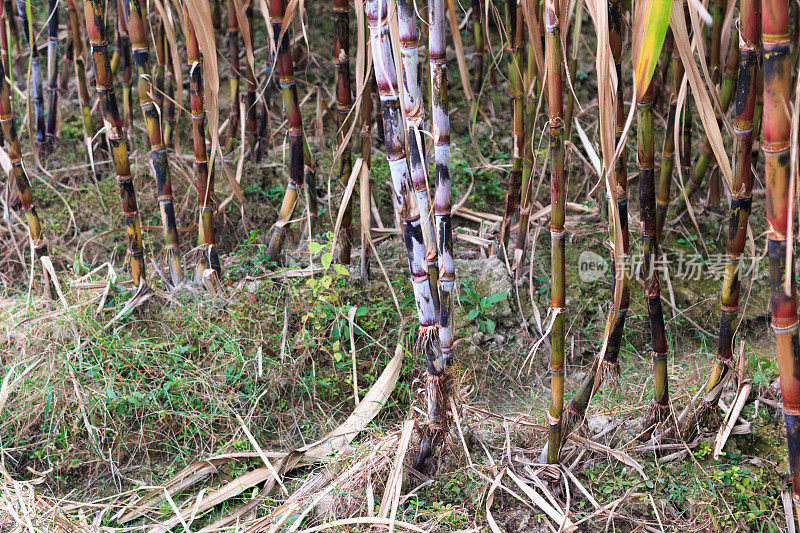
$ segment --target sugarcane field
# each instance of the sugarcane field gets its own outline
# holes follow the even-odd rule
[[[800,345],[796,288],[800,159],[800,0],[0,0],[0,532],[465,532],[800,532]]]

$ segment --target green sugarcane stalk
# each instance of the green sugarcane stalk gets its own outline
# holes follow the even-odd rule
[[[786,420],[790,470],[792,478],[793,502],[800,509],[800,343],[798,339],[798,324],[796,287],[792,258],[787,262],[787,234],[791,229],[794,196],[790,175],[790,138],[791,124],[789,112],[792,71],[788,0],[764,0],[761,19],[764,73],[763,142],[764,169],[767,192],[766,214],[768,223],[767,243],[770,260],[771,308],[771,323],[776,338],[777,356],[784,415]]]
[[[339,154],[339,181],[342,194],[347,186],[352,169],[351,147],[349,141],[345,138],[351,122],[349,118],[352,105],[349,50],[350,52],[349,31],[350,6],[348,0],[334,0],[333,27],[334,31],[333,54],[333,61],[336,74],[337,128],[336,150]],[[348,199],[347,203],[339,208],[344,210],[337,241],[339,245],[337,252],[336,261],[342,264],[350,264],[351,260],[352,234],[352,218],[353,210],[352,199]]]
[[[564,226],[565,216],[566,182],[564,164],[563,114],[562,102],[561,43],[560,38],[559,5],[558,0],[545,0],[544,9],[545,39],[545,58],[548,71],[547,86],[548,93],[551,173],[551,310],[555,314],[550,336],[551,349],[550,370],[551,402],[548,417],[549,431],[547,461],[551,463],[558,463],[562,439],[562,421],[564,397],[564,358],[566,299],[565,272],[565,250],[566,234]]]
[[[278,220],[274,226],[274,230],[267,249],[267,259],[279,262],[282,248],[298,196],[298,189],[303,187],[304,153],[304,137],[293,68],[293,60],[290,49],[288,32],[284,33],[281,39],[280,32],[286,5],[285,0],[271,0],[269,8],[274,37],[278,45],[278,54],[277,63],[284,100],[284,104],[288,118],[288,133],[290,149],[290,161],[289,168],[290,178],[281,207]]]
[[[509,230],[520,199],[520,192],[523,164],[522,159],[524,148],[524,117],[525,99],[523,78],[522,74],[524,67],[524,19],[518,11],[517,6],[517,0],[508,0],[506,4],[506,23],[510,31],[507,50],[508,54],[509,89],[512,111],[512,166],[510,171],[506,192],[504,213],[497,238],[499,248],[503,249],[507,246]]]
[[[485,81],[484,76],[484,57],[485,41],[482,20],[485,4],[485,0],[471,0],[473,33],[475,44],[475,51],[473,55],[472,74],[472,92],[476,95],[480,94],[483,85]]]
[[[166,61],[164,81],[164,91],[165,95],[164,100],[163,116],[164,126],[164,141],[166,146],[173,146],[173,133],[177,129],[180,116],[176,116],[176,105],[174,101],[175,93],[175,80],[174,65],[172,61]],[[162,41],[163,43],[165,59],[170,56],[171,51],[169,42],[165,30]],[[174,143],[176,146],[179,140],[175,138]]]
[[[712,175],[710,181],[709,207],[715,207],[719,205],[720,186],[719,179],[713,171],[716,165],[709,138],[707,135],[702,150],[695,166],[694,171],[683,192],[676,201],[676,211],[682,214],[685,210],[685,205],[702,186],[707,171],[712,170]],[[714,21],[709,59],[709,68],[713,84],[718,84],[720,77],[719,66],[720,62],[721,33],[725,7],[724,1],[716,0],[710,9]],[[723,114],[726,113],[732,99],[733,90],[727,92],[720,90],[720,104]],[[722,122],[722,116],[717,112],[717,123],[721,128]]]
[[[122,73],[123,119],[126,132],[131,135],[133,123],[132,92],[132,83],[133,71],[131,41],[124,13],[123,0],[117,0],[118,30],[118,40],[121,57],[121,62],[120,66]]]
[[[659,243],[663,241],[663,229],[670,202],[672,179],[675,159],[674,150],[675,146],[674,133],[678,94],[684,75],[684,67],[679,55],[676,50],[671,30],[668,30],[669,44],[669,52],[671,68],[671,84],[669,100],[669,105],[662,151],[662,156],[656,205],[656,227],[657,239]],[[684,105],[688,106],[690,102],[686,100]]]
[[[654,373],[654,395],[650,410],[645,422],[643,440],[649,440],[652,430],[667,419],[669,412],[668,376],[667,371],[668,344],[666,338],[661,300],[659,275],[656,263],[658,256],[654,170],[653,103],[653,88],[652,81],[637,103],[638,123],[637,137],[638,141],[637,166],[639,171],[640,201],[642,228],[643,259],[642,268],[650,327]]]
[[[622,242],[615,242],[614,220],[609,210],[609,232],[612,243],[612,272],[610,306],[605,329],[608,335],[605,352],[596,356],[577,392],[563,410],[563,358],[564,320],[557,315],[552,331],[556,331],[556,326],[560,327],[558,346],[551,341],[551,376],[553,372],[553,354],[557,349],[560,359],[560,371],[556,376],[559,389],[560,405],[558,412],[559,432],[555,435],[552,425],[549,442],[543,450],[541,460],[556,461],[562,440],[571,432],[574,425],[584,414],[594,392],[603,381],[620,373],[618,359],[627,311],[629,306],[629,269],[625,263],[629,252],[629,239],[627,205],[627,179],[626,152],[624,148],[614,167],[614,174],[617,187],[617,213],[621,227]],[[622,50],[620,1],[611,1],[608,6],[609,12],[609,40],[617,74],[616,119],[616,141],[618,145],[624,125],[625,115],[622,106],[622,87],[621,54]],[[564,284],[564,246],[562,237],[560,256],[553,255],[554,266],[558,266],[562,277],[559,282],[553,275],[553,290]],[[618,309],[615,302],[616,286],[621,283],[621,293]],[[555,91],[560,101],[562,90],[549,91],[550,99]],[[553,158],[551,133],[551,164],[557,163]],[[560,219],[563,227],[564,213],[562,209]],[[618,269],[622,274],[622,279],[617,278]],[[550,412],[551,421],[556,413]],[[553,206],[553,219],[556,214]],[[622,262],[622,268],[617,267]]]
[[[439,268],[437,240],[429,197],[427,161],[425,151],[425,108],[422,90],[422,68],[419,57],[419,37],[413,3],[408,0],[398,0],[397,5],[403,91],[403,109],[406,126],[406,135],[411,176],[411,182],[414,192],[425,239],[428,270],[435,309],[439,310],[438,287]]]
[[[69,30],[70,38],[73,48],[73,57],[74,67],[78,84],[79,101],[81,106],[84,131],[84,136],[87,152],[91,150],[91,140],[94,134],[91,115],[91,100],[87,82],[85,61],[84,56],[85,47],[78,15],[76,0],[67,0],[66,12],[69,23]]]
[[[425,245],[419,213],[409,187],[410,177],[404,141],[397,76],[392,54],[388,28],[387,2],[379,0],[367,0],[366,10],[370,33],[371,49],[383,113],[386,152],[392,178],[393,200],[398,211],[401,215],[408,260],[419,320],[418,349],[424,352],[427,361],[428,381],[434,376],[446,376],[444,362],[441,356],[440,339],[428,276]],[[435,417],[427,421],[416,465],[422,468],[439,439],[446,423],[447,408],[440,409],[434,398],[428,397],[430,418],[432,404]]]
[[[209,171],[209,165],[207,157],[208,151],[206,139],[206,116],[204,100],[203,65],[196,33],[190,17],[188,4],[183,3],[183,18],[187,49],[187,58],[190,69],[190,94],[193,144],[195,159],[194,169],[198,193],[198,204],[200,208],[198,240],[198,246],[204,249],[198,260],[195,270],[195,280],[200,281],[205,270],[211,268],[220,279],[222,271],[217,249],[213,216],[214,192],[214,173]]]
[[[58,61],[58,31],[59,19],[57,6],[58,4],[57,0],[48,0],[48,47],[47,51],[48,81],[48,105],[46,129],[46,142],[51,146],[57,134],[56,130],[59,99],[58,80],[58,74],[59,70]]]
[[[22,162],[22,155],[15,122],[11,94],[11,87],[6,74],[6,61],[0,61],[0,126],[3,130],[4,144],[12,166],[11,178],[13,182],[12,190],[16,190],[17,198],[25,215],[28,226],[31,245],[36,256],[40,260],[49,257],[48,247],[36,209],[33,193],[27,173]],[[43,268],[43,288],[47,298],[53,298],[51,283],[47,269]],[[6,12],[4,4],[0,4],[0,18],[4,30],[6,23]]]
[[[150,54],[146,26],[146,20],[140,0],[123,0],[127,27],[130,33],[133,58],[137,71],[139,99],[151,149],[151,160],[156,179],[158,199],[163,229],[164,248],[172,285],[177,285],[183,277],[180,249],[173,199],[172,187],[166,148],[162,137],[160,113],[151,96],[152,89],[150,81]]]
[[[159,111],[159,115],[163,113],[165,100],[164,96],[165,86],[166,64],[167,61],[165,53],[165,30],[164,21],[159,19],[154,37],[155,51],[155,66],[153,74],[153,101]]]
[[[84,0],[85,19],[94,63],[96,89],[101,101],[101,110],[106,129],[107,138],[110,146],[121,197],[122,210],[129,241],[128,253],[130,257],[131,272],[134,284],[137,288],[146,287],[144,256],[142,241],[141,224],[130,167],[125,132],[120,116],[115,95],[109,55],[105,21],[105,2],[101,0]]]
[[[512,266],[515,270],[515,276],[518,278],[522,271],[528,236],[528,226],[532,203],[531,198],[531,177],[533,173],[533,136],[537,102],[533,88],[537,73],[533,47],[529,46],[527,52],[527,68],[524,83],[526,90],[525,124],[522,177],[521,186],[520,213],[516,241],[516,249]],[[566,123],[565,125],[565,140],[566,138]]]
[[[230,66],[229,84],[230,88],[230,104],[226,144],[226,151],[232,151],[238,132],[240,106],[239,84],[240,78],[239,73],[240,69],[239,50],[239,27],[237,19],[234,0],[227,0],[227,53]]]

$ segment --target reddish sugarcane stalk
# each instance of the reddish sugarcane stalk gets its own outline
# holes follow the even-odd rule
[[[267,249],[267,258],[273,261],[278,261],[298,196],[298,191],[303,185],[304,155],[304,139],[301,114],[299,106],[288,32],[281,37],[280,32],[286,5],[285,0],[270,0],[270,16],[275,40],[278,45],[277,65],[280,75],[280,81],[284,98],[284,104],[288,118],[288,132],[290,152],[289,161],[289,170],[290,178],[281,207],[280,213]]]
[[[214,173],[209,171],[205,133],[206,133],[206,117],[204,101],[203,64],[195,30],[188,12],[189,6],[183,3],[183,17],[187,48],[187,58],[190,68],[190,94],[193,144],[195,159],[194,167],[198,193],[198,203],[200,208],[198,246],[204,249],[197,263],[195,271],[195,280],[201,280],[204,271],[209,268],[213,269],[218,277],[222,277],[222,272],[216,244],[213,215],[214,193]]]
[[[508,48],[509,62],[509,88],[512,110],[512,164],[506,193],[504,215],[502,219],[498,236],[498,247],[503,248],[507,245],[509,230],[515,212],[518,206],[523,164],[522,159],[524,147],[524,110],[525,106],[523,77],[524,53],[524,19],[517,9],[517,0],[508,0],[506,6],[506,16],[507,24],[510,29]]]
[[[447,406],[439,404],[435,401],[441,398],[441,392],[446,390],[446,367],[442,355],[433,298],[429,282],[426,260],[426,252],[419,213],[409,187],[410,178],[403,135],[397,76],[393,58],[388,29],[387,4],[384,0],[368,0],[366,6],[374,68],[382,107],[387,158],[391,172],[394,204],[401,215],[408,259],[419,320],[418,348],[424,351],[427,362],[428,379],[426,389],[430,393],[432,385],[439,385],[438,393],[428,397],[429,417],[425,426],[416,465],[422,468],[443,434],[447,420]],[[444,9],[440,0],[429,3],[431,10]],[[433,26],[435,17],[431,17]],[[433,50],[431,56],[437,56]]]
[[[764,73],[763,141],[762,145],[767,193],[766,213],[768,224],[767,238],[770,261],[771,305],[772,327],[776,337],[777,356],[784,415],[786,420],[790,471],[791,469],[793,498],[796,507],[800,507],[800,343],[798,339],[798,320],[794,271],[791,259],[787,262],[787,235],[790,231],[793,218],[794,196],[790,181],[790,129],[789,98],[792,74],[788,0],[764,0],[761,19]]]
[[[58,61],[58,31],[59,19],[57,6],[58,4],[57,0],[49,0],[48,5],[48,47],[47,51],[48,67],[48,107],[46,129],[46,141],[51,145],[56,136],[57,119],[59,98],[58,81],[58,74],[59,70]]]
[[[564,355],[566,300],[565,255],[566,232],[564,227],[565,217],[566,183],[564,160],[562,85],[560,25],[558,0],[545,0],[544,9],[545,39],[545,56],[548,73],[547,84],[549,115],[551,180],[551,311],[554,315],[550,338],[551,349],[550,366],[551,403],[547,418],[549,427],[549,434],[547,450],[547,462],[558,463],[562,439],[562,424],[564,393]]]
[[[234,0],[227,0],[227,58],[230,65],[230,74],[229,78],[230,94],[230,105],[227,134],[226,147],[228,151],[232,150],[234,142],[238,134],[239,115],[240,111],[239,106],[240,99],[239,92],[240,71],[239,48],[239,33]]]
[[[428,185],[428,174],[425,150],[425,139],[423,135],[425,129],[424,102],[422,92],[422,73],[419,58],[419,36],[413,4],[408,0],[397,0],[401,63],[403,71],[403,107],[407,130],[408,155],[410,164],[411,180],[419,212],[426,245],[426,256],[434,303],[437,311],[439,307],[437,284],[439,274],[437,241],[430,204]]]
[[[142,241],[141,224],[130,167],[124,128],[120,117],[116,99],[111,71],[105,20],[105,2],[101,0],[84,0],[85,19],[90,41],[94,65],[96,88],[101,101],[101,110],[106,129],[107,138],[111,149],[116,175],[116,179],[119,185],[124,220],[129,240],[129,254],[133,282],[136,287],[146,287],[144,256]]]
[[[11,176],[15,182],[11,190],[16,190],[17,198],[26,217],[32,247],[37,258],[41,260],[49,256],[48,247],[36,209],[30,182],[22,161],[22,155],[15,122],[11,94],[11,87],[5,72],[6,66],[5,61],[0,61],[0,126],[3,130],[4,144],[12,166]],[[47,269],[43,269],[43,286],[46,294],[52,297],[51,283]],[[4,22],[1,32],[5,33],[5,14],[4,6],[0,4],[0,19]]]
[[[178,284],[183,276],[178,234],[173,202],[172,188],[166,148],[162,137],[160,113],[150,95],[153,91],[149,82],[150,64],[150,55],[147,37],[146,21],[140,0],[124,0],[126,23],[130,33],[133,58],[137,71],[139,99],[151,149],[151,160],[156,180],[158,198],[163,229],[164,248],[171,280],[173,286]]]
[[[76,4],[76,0],[67,0],[67,4],[66,11],[69,23],[69,29],[70,39],[73,46],[74,67],[78,84],[79,101],[81,106],[85,140],[87,145],[86,147],[87,151],[91,151],[91,139],[94,134],[91,116],[91,101],[86,76],[86,70],[84,54],[85,47]]]
[[[652,81],[637,103],[638,121],[638,140],[637,163],[639,175],[643,255],[642,269],[651,335],[651,352],[654,368],[654,395],[650,410],[644,424],[644,440],[648,440],[653,429],[667,419],[669,412],[668,376],[667,369],[668,345],[665,332],[658,269],[656,263],[658,259],[658,242],[657,235],[654,169],[653,87]]]
[[[360,180],[360,204],[361,226],[361,274],[362,280],[367,281],[369,277],[369,263],[370,247],[369,242],[372,221],[370,184],[372,121],[372,84],[365,80],[360,105],[360,134],[362,165]]]
[[[350,10],[348,0],[334,0],[334,25],[333,60],[336,76],[337,126],[336,144],[339,155],[339,180],[342,194],[347,186],[352,169],[352,164],[350,144],[346,136],[350,121],[348,117],[352,107],[352,102],[350,78],[349,39],[349,26]],[[353,211],[352,200],[348,199],[347,203],[339,208],[344,210],[339,232],[338,240],[339,246],[336,259],[340,264],[350,264],[351,260],[352,234],[352,215]]]

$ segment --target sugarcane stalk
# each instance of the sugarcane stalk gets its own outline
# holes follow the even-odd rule
[[[583,2],[577,2],[576,9],[572,31],[572,38],[570,56],[567,62],[567,72],[570,82],[574,84],[577,65],[578,49],[579,51],[582,25],[582,18]],[[564,136],[565,141],[571,141],[572,122],[574,111],[575,99],[571,89],[567,91],[564,113],[564,121],[565,123]],[[529,63],[532,60],[529,51]]]
[[[382,106],[387,159],[390,167],[393,191],[393,200],[401,217],[419,322],[418,347],[426,356],[428,377],[425,388],[430,394],[432,386],[438,385],[438,393],[428,397],[428,419],[425,426],[416,465],[422,468],[441,437],[447,420],[447,407],[436,402],[446,388],[448,375],[441,349],[433,298],[428,278],[425,247],[420,217],[414,198],[409,189],[410,178],[404,140],[397,76],[388,32],[387,2],[381,0],[367,0],[366,7],[374,69]],[[434,0],[428,5],[432,15],[440,11],[443,18],[443,6],[441,0]],[[443,24],[436,24],[439,17],[431,16],[431,25],[443,29]],[[438,57],[433,49],[430,57]],[[440,81],[442,72],[437,70]]]
[[[136,288],[146,287],[145,270],[140,217],[137,205],[133,181],[131,176],[125,132],[119,113],[111,71],[105,20],[105,2],[101,0],[84,0],[84,11],[94,64],[96,89],[101,101],[101,111],[106,130],[107,139],[110,144],[117,182],[119,186],[123,215],[129,241],[128,253],[130,258],[131,274]]]
[[[527,52],[527,66],[524,84],[526,88],[525,125],[523,159],[523,166],[521,186],[520,213],[516,241],[516,248],[512,267],[515,271],[515,275],[518,279],[524,265],[524,258],[528,235],[528,226],[531,208],[531,177],[533,173],[533,131],[535,120],[537,101],[532,87],[536,78],[536,65],[533,47],[529,46]],[[567,128],[565,122],[565,137]]]
[[[256,88],[255,75],[249,64],[244,71],[246,83],[244,98],[245,110],[245,130],[251,156],[255,160],[255,152],[259,137],[258,116],[258,109],[256,105]],[[253,0],[245,0],[244,4],[245,18],[247,22],[249,31],[249,47],[254,50]]]
[[[377,99],[375,103],[375,112],[373,113],[375,118],[375,129],[378,143],[384,143],[384,123],[382,115],[382,107],[379,99]],[[373,70],[371,84],[372,82],[372,93],[374,97],[378,98],[378,89],[375,72]]]
[[[673,169],[675,161],[674,150],[675,146],[674,133],[678,95],[684,74],[684,67],[679,55],[676,50],[671,30],[668,30],[670,65],[671,63],[671,81],[668,112],[662,150],[662,154],[656,203],[656,229],[657,239],[659,243],[663,241],[663,229],[670,202]],[[689,106],[688,99],[684,101],[684,106]]]
[[[187,58],[190,69],[190,97],[192,121],[192,136],[195,159],[194,168],[198,191],[199,219],[198,246],[204,250],[198,259],[195,271],[195,280],[200,281],[205,270],[211,268],[220,279],[222,272],[217,249],[213,216],[214,210],[214,173],[209,171],[208,152],[206,140],[206,115],[204,102],[203,63],[194,26],[189,15],[189,5],[183,2],[183,17],[187,48]]]
[[[370,247],[369,243],[372,219],[370,181],[371,162],[372,114],[372,84],[366,79],[363,88],[360,105],[360,142],[362,165],[360,180],[360,190],[361,242],[361,250],[360,255],[362,280],[366,282],[370,278],[369,263]]]
[[[711,394],[717,386],[733,369],[733,337],[738,327],[738,316],[741,287],[739,273],[748,230],[748,221],[752,205],[752,190],[754,177],[752,171],[752,143],[758,61],[760,54],[760,33],[759,0],[740,0],[740,36],[737,40],[738,75],[733,126],[734,134],[734,154],[732,201],[730,206],[725,267],[720,297],[721,309],[718,344],[714,367],[709,375],[705,391],[706,397],[684,422],[682,434],[690,438],[699,424],[704,424],[708,415],[718,403],[721,391]]]
[[[130,135],[133,123],[132,96],[132,76],[133,72],[131,46],[131,41],[127,25],[124,14],[124,9],[122,4],[124,0],[117,0],[118,10],[118,40],[121,56],[122,84],[123,106],[123,119],[126,132]]]
[[[293,63],[289,42],[289,36],[287,31],[281,38],[280,32],[286,5],[285,0],[270,0],[270,17],[275,40],[278,45],[278,52],[277,63],[284,100],[284,104],[288,117],[288,133],[290,149],[289,181],[281,207],[278,220],[274,226],[274,230],[267,249],[267,258],[273,261],[278,261],[298,196],[298,190],[303,187],[304,156],[302,119],[299,108],[296,83],[294,78]]]
[[[473,32],[475,45],[475,50],[473,56],[472,75],[473,73],[472,90],[475,95],[480,94],[484,81],[484,56],[485,42],[482,19],[485,5],[485,0],[471,0]]]
[[[452,199],[450,166],[451,156],[449,107],[446,47],[445,5],[444,0],[432,0],[428,3],[429,23],[429,40],[428,47],[431,74],[432,98],[432,121],[435,167],[435,192],[433,209],[436,229],[439,270],[438,283],[438,332],[441,348],[441,358],[446,368],[450,368],[454,360],[453,349],[453,338],[452,307],[455,278],[455,268],[452,246],[452,222],[451,203]],[[449,378],[429,373],[428,387],[429,409],[429,419],[434,422],[437,418],[431,406],[434,391],[438,410],[447,409],[448,386]],[[440,372],[440,363],[435,362],[432,366],[435,372]]]
[[[31,86],[34,115],[36,144],[40,147],[46,142],[46,126],[43,91],[42,84],[42,74],[39,53],[35,43],[32,18],[28,16],[28,12],[31,8],[30,4],[22,0],[17,0],[17,8],[18,14],[22,22],[23,31],[29,51],[31,55]]]
[[[262,96],[261,113],[258,125],[258,140],[255,149],[254,158],[256,162],[260,161],[262,155],[265,150],[269,148],[270,142],[270,128],[269,103],[271,99],[272,90],[274,86],[273,79],[274,74],[272,69],[271,62],[268,61],[265,69],[264,80],[264,88]]]
[[[574,424],[584,415],[593,394],[603,381],[620,373],[618,359],[627,311],[629,306],[629,269],[626,264],[629,248],[626,152],[624,148],[614,165],[617,199],[617,214],[621,228],[622,242],[616,242],[613,215],[609,210],[609,232],[612,245],[611,286],[610,305],[605,330],[608,337],[605,351],[596,355],[577,392],[563,410],[563,382],[564,320],[557,315],[551,332],[559,334],[557,344],[551,340],[551,385],[553,398],[548,418],[551,424],[550,438],[542,454],[542,460],[556,463],[561,442],[571,431]],[[609,41],[617,72],[616,117],[616,143],[619,143],[625,120],[625,115],[622,106],[622,85],[621,56],[622,49],[620,0],[611,0],[609,4]],[[561,293],[560,310],[564,309],[564,233],[562,228],[560,242],[551,244],[554,269],[558,266],[560,279],[553,275],[553,292],[557,289]],[[561,101],[562,90],[553,88],[548,90],[550,98],[556,97]],[[551,133],[551,165],[558,163],[563,167],[563,159],[559,162],[554,159]],[[621,284],[619,303],[614,302],[617,284]],[[564,211],[560,211],[560,224],[563,228]],[[555,255],[556,243],[560,248],[559,255]],[[560,49],[558,56],[551,61],[560,61]],[[554,205],[552,215],[554,220],[556,210]],[[617,273],[622,274],[622,279],[618,279]],[[564,201],[565,193],[559,198]],[[556,388],[552,383],[555,377]],[[553,429],[557,422],[559,428]],[[553,303],[554,309],[560,309]]]
[[[339,158],[338,176],[342,195],[347,185],[352,169],[352,164],[350,144],[346,137],[350,122],[349,117],[352,105],[349,50],[350,50],[349,31],[350,8],[348,0],[334,0],[333,25],[334,32],[333,51],[333,61],[336,77],[337,124],[336,147]],[[351,260],[352,234],[352,200],[348,199],[347,203],[339,208],[344,210],[337,241],[339,245],[336,257],[337,262],[343,264],[350,264]]]
[[[124,8],[126,19],[126,24],[130,34],[133,58],[137,71],[139,99],[151,149],[151,161],[156,180],[158,198],[163,229],[164,248],[171,280],[173,286],[177,285],[183,277],[179,241],[173,201],[172,187],[166,148],[162,138],[160,113],[151,96],[152,89],[149,81],[150,65],[150,56],[146,28],[147,19],[144,15],[141,0],[124,0]]]
[[[768,223],[767,243],[770,260],[771,308],[771,323],[776,338],[777,356],[784,415],[786,420],[790,470],[792,479],[793,502],[800,509],[800,343],[798,339],[798,319],[793,261],[786,256],[787,238],[793,218],[794,196],[790,181],[790,114],[786,111],[791,108],[789,98],[792,74],[788,0],[764,0],[761,17],[764,75],[764,102],[762,122],[764,169],[767,192],[766,214]]]
[[[719,184],[718,175],[715,180],[713,170],[716,164],[710,143],[710,139],[707,135],[701,153],[698,159],[693,172],[685,187],[683,192],[676,201],[676,210],[679,214],[685,211],[685,205],[701,187],[708,171],[712,169],[712,177],[710,187],[709,207],[719,206]],[[712,44],[709,57],[709,69],[712,77],[712,81],[715,85],[719,82],[720,76],[719,70],[722,21],[724,14],[724,3],[719,0],[715,0],[711,10],[714,22],[712,33]],[[720,104],[723,114],[726,113],[732,99],[733,90],[726,93],[723,89],[720,93]],[[722,126],[722,115],[717,112],[717,125]]]
[[[240,107],[239,84],[240,78],[239,73],[240,69],[239,50],[239,27],[236,15],[234,0],[227,0],[227,58],[230,65],[229,85],[230,87],[230,104],[226,144],[226,149],[229,151],[233,149],[234,144],[238,131]]]
[[[654,369],[654,395],[650,410],[645,422],[644,440],[648,440],[653,429],[666,420],[669,414],[669,401],[667,368],[668,346],[665,331],[661,299],[659,275],[656,263],[658,259],[658,242],[657,235],[654,169],[653,104],[653,86],[651,82],[637,103],[638,123],[637,140],[638,138],[637,164],[639,172],[640,198],[643,255],[642,270],[649,319],[651,339],[651,352]]]
[[[173,130],[177,127],[176,106],[174,101],[175,91],[175,79],[174,66],[172,61],[166,61],[164,80],[164,102],[163,113],[164,129],[163,133],[165,145],[170,147],[173,143]],[[170,44],[167,38],[166,31],[165,31],[160,39],[163,43],[165,60],[171,54]]]
[[[86,143],[87,155],[89,155],[91,161],[91,140],[94,134],[91,115],[91,101],[86,76],[85,53],[85,47],[78,15],[76,0],[67,0],[66,12],[69,23],[70,40],[73,47],[73,58],[74,68],[78,84],[78,92],[82,113],[84,132],[84,138]]]
[[[37,259],[43,260],[49,256],[48,247],[36,209],[32,190],[28,176],[22,161],[22,155],[15,122],[12,104],[11,87],[6,74],[6,61],[0,61],[0,126],[3,130],[4,144],[12,166],[10,178],[14,184],[11,190],[15,190],[21,208],[24,212],[28,227],[31,245]],[[47,269],[42,268],[44,293],[49,297],[53,296],[50,279]],[[6,12],[4,5],[0,4],[0,19],[3,23],[3,32],[5,32]]]
[[[303,163],[304,185],[308,206],[309,225],[312,236],[316,235],[318,219],[317,189],[316,174],[317,167],[311,151],[307,136],[303,133]]]
[[[507,47],[509,76],[509,89],[512,111],[512,163],[506,192],[504,213],[497,238],[499,248],[505,248],[508,242],[508,235],[514,213],[518,207],[523,164],[522,159],[524,147],[524,110],[525,104],[522,74],[524,61],[524,18],[517,11],[517,0],[508,0],[506,4],[506,17],[507,25],[510,30]]]
[[[554,315],[550,338],[551,349],[550,370],[551,403],[547,418],[549,427],[547,462],[558,463],[562,439],[562,419],[564,408],[564,357],[566,300],[565,255],[566,232],[564,226],[565,216],[566,182],[564,163],[564,155],[562,89],[560,24],[559,17],[559,0],[545,0],[544,7],[545,41],[545,57],[547,68],[547,86],[549,114],[551,190],[551,311]]]
[[[221,0],[209,0],[210,4],[210,8],[212,25],[215,33],[221,32],[222,28],[222,23],[221,19],[222,15],[222,9]]]
[[[163,116],[164,104],[166,64],[167,61],[165,53],[165,32],[164,21],[159,18],[154,35],[155,65],[153,72],[153,93],[152,95],[153,101],[159,111]],[[163,135],[163,123],[162,125],[162,137]]]
[[[397,4],[402,77],[404,87],[402,104],[407,131],[406,135],[412,183],[425,239],[428,270],[435,308],[439,310],[438,289],[438,279],[439,273],[437,240],[430,205],[428,185],[428,174],[425,150],[425,139],[423,135],[425,128],[424,103],[422,91],[422,69],[419,57],[419,36],[413,4],[408,0],[398,0]]]
[[[48,144],[52,144],[56,136],[57,119],[59,98],[58,83],[58,74],[59,70],[58,61],[58,31],[59,19],[57,5],[58,7],[58,0],[48,0],[48,53],[47,57],[48,63],[48,105],[46,129],[46,140]]]

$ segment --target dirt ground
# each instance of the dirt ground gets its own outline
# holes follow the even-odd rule
[[[548,327],[550,254],[548,214],[532,220],[524,265],[517,274],[479,243],[491,240],[502,212],[511,157],[511,118],[505,62],[496,67],[497,87],[486,84],[479,96],[480,113],[473,124],[450,39],[448,53],[454,203],[464,208],[454,219],[458,302],[455,309],[457,374],[456,419],[434,460],[435,470],[416,477],[409,471],[419,436],[407,420],[421,421],[424,362],[415,348],[417,323],[404,246],[396,232],[374,230],[369,280],[361,280],[358,236],[349,267],[324,270],[342,190],[333,160],[336,130],[333,70],[330,55],[331,8],[325,2],[306,2],[303,25],[294,24],[294,55],[305,130],[318,168],[319,232],[310,239],[302,232],[307,215],[302,197],[287,241],[285,266],[270,264],[265,253],[288,178],[288,149],[280,94],[271,94],[271,145],[260,163],[241,162],[242,203],[232,189],[241,155],[239,138],[216,166],[216,218],[224,276],[222,290],[215,295],[190,280],[167,292],[152,263],[164,264],[155,185],[148,162],[148,142],[135,98],[130,155],[143,226],[151,296],[135,309],[125,308],[134,291],[125,263],[126,241],[109,153],[96,141],[94,174],[88,165],[74,73],[62,98],[60,135],[52,152],[35,162],[23,75],[29,59],[20,52],[15,63],[15,107],[28,169],[65,300],[48,302],[41,295],[41,265],[32,265],[23,217],[3,194],[4,219],[0,229],[0,532],[23,530],[28,519],[32,531],[251,530],[363,531],[384,526],[391,509],[399,530],[536,532],[560,529],[552,514],[569,510],[569,519],[582,531],[785,531],[783,499],[788,480],[784,425],[773,387],[777,372],[769,323],[762,161],[757,161],[752,222],[754,240],[742,289],[742,319],[735,342],[743,375],[753,388],[733,435],[715,459],[714,448],[722,410],[690,441],[666,438],[653,445],[636,440],[654,390],[647,315],[641,282],[634,279],[620,359],[621,375],[599,388],[582,423],[564,447],[560,469],[538,463],[547,435],[545,415],[550,400]],[[715,358],[719,320],[719,259],[725,251],[728,207],[707,208],[704,194],[692,203],[694,212],[669,223],[662,247],[669,274],[661,283],[669,348],[670,397],[676,417],[703,388]],[[580,206],[567,212],[567,341],[566,396],[571,397],[601,347],[611,288],[610,272],[583,280],[580,265],[589,257],[602,267],[609,258],[608,225],[595,191],[599,179],[575,133],[567,144],[568,200]],[[197,208],[187,113],[182,113],[178,149],[169,152],[185,266],[194,268]],[[587,22],[574,84],[577,120],[597,151],[598,121],[591,27]],[[386,153],[373,127],[371,181],[380,227],[394,228]],[[545,103],[541,103],[534,127],[534,213],[550,204]],[[630,241],[633,254],[641,251],[635,133],[628,138]],[[336,456],[317,454],[320,439],[344,423],[355,409],[362,420]],[[258,69],[266,63],[266,24],[257,9],[254,35]],[[229,116],[228,62],[220,53],[220,118]],[[663,139],[666,106],[656,105],[656,147]],[[474,52],[469,23],[461,32],[468,65]],[[699,154],[705,136],[695,113],[693,154]],[[499,35],[493,28],[491,52],[502,61]],[[354,235],[358,235],[361,204],[355,189]],[[729,407],[738,389],[730,383],[721,396]],[[373,413],[364,398],[369,392],[381,399]],[[455,3],[460,24],[469,5]],[[623,61],[629,82],[630,56]]]

